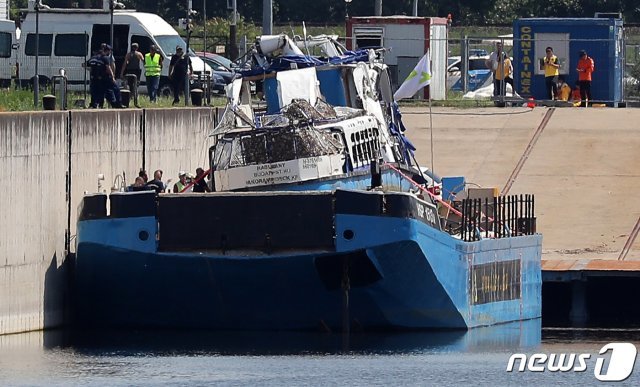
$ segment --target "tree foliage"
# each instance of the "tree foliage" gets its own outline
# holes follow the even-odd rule
[[[640,23],[640,8],[637,0],[555,0],[551,1],[529,0],[418,0],[418,15],[423,16],[434,16],[445,17],[451,13],[455,25],[511,24],[515,18],[526,17],[592,17],[595,12],[622,12],[626,22]],[[347,10],[347,4],[342,0],[272,0],[274,23],[302,22],[331,25],[343,23]],[[172,24],[176,24],[178,18],[185,17],[188,0],[119,0],[129,9],[157,13]],[[198,12],[194,19],[201,22],[203,18],[204,1],[206,1],[207,17],[229,18],[231,14],[227,0],[192,0],[192,8]],[[262,18],[263,0],[237,0],[238,12],[247,22],[261,24]],[[383,0],[383,15],[412,15],[414,0]],[[83,8],[102,8],[102,0],[42,0],[48,6],[66,8],[77,6]],[[369,16],[374,14],[374,0],[353,0],[348,5],[348,13],[352,16]],[[26,8],[27,0],[13,0],[11,4],[13,16],[18,8]]]

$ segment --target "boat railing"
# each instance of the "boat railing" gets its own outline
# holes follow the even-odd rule
[[[534,214],[535,202],[534,195],[527,194],[502,196],[479,199],[465,199],[461,201],[460,231],[462,241],[475,241],[487,238],[501,238],[536,234],[536,218]]]
[[[475,241],[487,238],[501,238],[525,235],[531,235],[536,233],[535,200],[533,194],[520,195],[498,196],[491,198],[464,199],[458,202],[451,203],[432,193],[427,188],[413,180],[397,168],[391,164],[385,163],[384,165],[397,172],[400,176],[408,181],[421,192],[428,195],[440,206],[446,208],[447,215],[441,218],[443,229],[453,235],[459,235],[463,241]]]

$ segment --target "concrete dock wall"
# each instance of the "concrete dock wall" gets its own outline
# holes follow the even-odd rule
[[[53,325],[61,323],[61,309],[52,305],[50,296],[45,304],[45,282],[54,281],[52,277],[46,278],[47,272],[61,264],[64,256],[66,223],[65,179],[67,152],[67,114],[58,112],[49,112],[40,114],[0,115],[0,184],[3,188],[0,197],[0,334],[40,329],[45,325],[45,308],[48,309],[46,322]]]
[[[212,143],[207,136],[214,122],[215,109],[203,108],[191,109],[4,113],[0,114],[0,222],[0,334],[17,333],[59,326],[64,323],[64,311],[69,299],[67,284],[68,266],[65,261],[68,249],[73,252],[77,207],[84,192],[96,192],[98,188],[98,173],[105,176],[100,182],[100,190],[108,191],[126,175],[126,184],[131,184],[141,168],[164,169],[165,181],[182,169],[194,173],[197,166],[207,167],[206,151]]]
[[[181,115],[174,114],[174,110],[157,109],[146,111],[145,162],[145,166],[151,180],[154,170],[160,169],[164,172],[163,181],[172,180],[171,187],[178,179],[178,172],[183,170],[195,175],[195,168],[200,167],[207,171],[208,167],[208,148],[215,143],[208,135],[210,131],[203,131],[202,127],[211,128],[214,121],[216,110],[210,109],[184,109]]]

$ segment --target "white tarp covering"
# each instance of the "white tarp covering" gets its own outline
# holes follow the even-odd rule
[[[276,76],[278,84],[279,103],[281,107],[288,105],[294,99],[303,99],[307,101],[313,106],[315,105],[318,97],[318,82],[315,67],[310,67],[302,69],[278,72]]]
[[[462,97],[468,99],[485,99],[493,97],[493,88],[494,88],[493,84],[489,84],[489,85],[478,89],[474,91],[468,92]],[[506,89],[506,97],[519,97],[518,93],[513,93],[510,83],[505,85]]]

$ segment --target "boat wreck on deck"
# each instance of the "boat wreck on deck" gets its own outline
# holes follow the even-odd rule
[[[283,35],[257,38],[252,68],[228,88],[228,104],[219,125],[210,133],[218,140],[210,152],[212,194],[111,193],[85,196],[79,212],[75,276],[76,322],[84,326],[119,327],[166,327],[255,330],[296,330],[335,329],[356,326],[363,329],[467,328],[541,317],[541,235],[536,233],[532,197],[498,197],[481,201],[468,199],[452,204],[440,201],[438,180],[417,165],[413,157],[413,146],[407,141],[385,64],[375,51],[346,52],[330,38],[315,41],[314,48],[324,48],[324,56],[305,55],[297,43]],[[263,101],[253,100],[248,82],[258,82]]]

